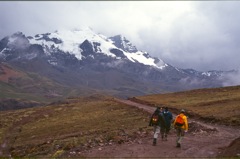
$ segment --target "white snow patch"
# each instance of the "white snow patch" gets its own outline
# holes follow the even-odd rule
[[[37,57],[37,54],[33,53],[34,54],[29,54],[25,56],[28,60],[35,59],[33,58]]]
[[[0,55],[4,53],[5,51],[12,50],[8,48],[4,48],[0,53]]]
[[[202,75],[209,76],[210,78],[211,74],[212,73],[207,72],[203,72]]]
[[[54,61],[48,60],[49,64],[56,66],[57,64],[58,63]]]
[[[130,53],[124,52],[124,53],[127,57],[127,58],[133,62],[138,61],[136,62],[142,63],[142,64],[156,67],[160,69],[162,69],[167,66],[169,66],[162,61],[162,63],[158,65],[154,63],[155,59],[149,57],[148,59],[146,56],[143,55],[147,53],[145,52],[143,52],[139,51],[135,53]]]

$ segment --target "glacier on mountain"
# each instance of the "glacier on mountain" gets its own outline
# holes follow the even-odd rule
[[[45,53],[50,54],[51,50],[58,49],[64,52],[74,55],[78,60],[82,60],[83,56],[82,54],[82,50],[79,46],[87,39],[92,45],[94,47],[93,43],[97,43],[101,45],[95,47],[96,53],[101,53],[106,55],[120,60],[122,57],[117,56],[109,50],[116,49],[121,50],[127,59],[133,62],[136,62],[155,67],[155,68],[162,69],[168,65],[164,62],[158,58],[159,63],[156,63],[156,59],[151,57],[147,52],[138,51],[135,46],[134,46],[124,37],[120,35],[118,36],[121,41],[121,48],[115,44],[114,38],[108,38],[100,34],[97,34],[89,28],[84,29],[76,30],[60,30],[53,33],[39,34],[32,38],[28,38],[31,44],[37,44],[43,46]]]

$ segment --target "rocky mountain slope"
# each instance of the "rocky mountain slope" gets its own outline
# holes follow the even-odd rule
[[[152,56],[148,53],[143,51],[139,51],[131,42],[121,35],[117,35],[109,38],[95,32],[89,28],[85,28],[78,30],[64,30],[56,31],[52,33],[38,34],[34,36],[27,36],[20,32],[4,38],[0,41],[0,59],[1,65],[6,64],[17,70],[28,73],[34,73],[49,80],[54,85],[74,91],[71,95],[82,95],[84,91],[89,93],[99,91],[112,95],[121,97],[125,97],[149,94],[178,91],[199,88],[219,87],[223,85],[224,80],[223,76],[230,72],[217,71],[201,72],[190,69],[182,69],[174,67],[160,59]],[[15,85],[7,81],[9,84],[25,93],[24,84]],[[57,92],[63,96],[68,96],[69,91],[63,91],[63,89]],[[55,92],[57,88],[46,89],[42,96],[49,92]],[[6,83],[6,81],[1,81],[1,84]],[[32,80],[38,83],[38,79]],[[21,80],[20,76],[16,81]]]

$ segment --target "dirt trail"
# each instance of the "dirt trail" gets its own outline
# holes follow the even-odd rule
[[[94,148],[79,155],[86,157],[116,157],[120,158],[129,157],[177,157],[175,158],[184,157],[216,157],[224,147],[228,146],[232,141],[240,136],[240,129],[219,125],[204,123],[190,118],[188,120],[191,131],[186,134],[182,142],[182,148],[175,148],[176,142],[176,137],[174,128],[171,131],[168,138],[168,141],[163,141],[159,138],[156,146],[152,146],[152,142],[153,134],[150,134],[143,138],[139,139],[137,143],[126,143],[101,147]],[[116,101],[120,102],[143,109],[152,114],[155,108],[145,105],[126,100],[122,100],[116,99]]]

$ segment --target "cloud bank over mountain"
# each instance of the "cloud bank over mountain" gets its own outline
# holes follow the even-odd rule
[[[168,63],[181,68],[192,68],[200,71],[217,70],[223,70],[240,69],[240,59],[239,55],[240,47],[238,44],[240,39],[240,22],[240,2],[236,1],[204,1],[200,2],[190,1],[134,1],[130,2],[126,1],[54,1],[50,2],[46,1],[22,1],[14,1],[10,2],[2,1],[0,5],[0,39],[17,31],[21,31],[28,35],[33,35],[40,33],[52,32],[59,29],[69,29],[78,28],[84,26],[90,26],[96,31],[110,37],[119,34],[121,34],[128,38],[139,50],[148,51],[151,55],[162,59]]]

